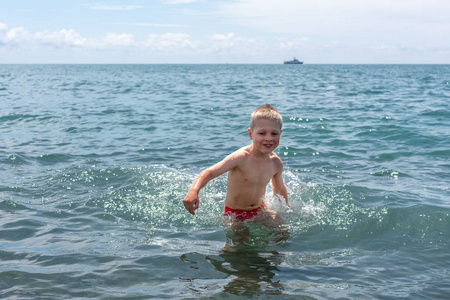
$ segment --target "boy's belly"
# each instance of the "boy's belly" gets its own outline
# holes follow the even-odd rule
[[[225,206],[226,206],[232,209],[245,210],[251,210],[259,208],[264,202],[263,203],[263,198],[264,194],[252,195],[241,195],[237,197],[231,197],[227,194],[226,198],[225,199]]]

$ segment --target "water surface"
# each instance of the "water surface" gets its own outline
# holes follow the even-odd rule
[[[447,65],[13,65],[0,65],[0,296],[7,298],[154,298],[183,299],[206,298],[229,299],[233,297],[264,299],[278,298],[289,299],[446,299],[450,291],[450,207],[449,202],[450,142],[450,71]],[[270,185],[267,190],[267,204],[283,216],[284,226],[268,226],[255,221],[234,229],[221,217],[226,186],[226,175],[209,183],[201,193],[200,209],[194,218],[186,212],[181,201],[198,172],[251,142],[247,135],[249,116],[256,107],[271,102],[284,117],[284,129],[277,152],[284,164],[284,180],[288,188],[292,212],[272,199]]]

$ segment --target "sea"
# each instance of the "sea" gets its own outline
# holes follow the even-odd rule
[[[0,298],[9,299],[450,299],[450,65],[242,65],[232,64],[210,65],[119,65],[7,65],[0,65]],[[185,210],[182,201],[195,177],[202,171],[241,147],[251,144],[247,131],[251,112],[264,103],[272,104],[283,117],[283,132],[276,153],[284,163],[283,178],[288,191],[289,207],[274,196],[269,182],[264,201],[278,216],[277,222],[254,219],[247,222],[236,222],[222,216],[226,189],[226,173],[212,181],[200,192],[200,206],[194,217]]]

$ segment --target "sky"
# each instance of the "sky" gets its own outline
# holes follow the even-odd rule
[[[65,1],[57,0],[0,0],[0,63],[123,63],[152,64],[245,63],[278,64],[295,57],[307,64],[450,64],[450,0],[205,0],[110,0],[100,1],[78,0]]]

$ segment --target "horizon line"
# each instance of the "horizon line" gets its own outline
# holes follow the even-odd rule
[[[121,63],[112,62],[100,63],[91,63],[87,62],[73,63],[56,62],[40,63],[33,63],[35,62],[25,63],[21,62],[15,63],[4,63],[0,62],[0,65],[287,65],[283,63],[219,63],[163,63],[129,63],[125,62]],[[297,64],[291,65],[299,67],[306,65],[450,65],[450,61],[449,63],[306,63],[295,65]]]

